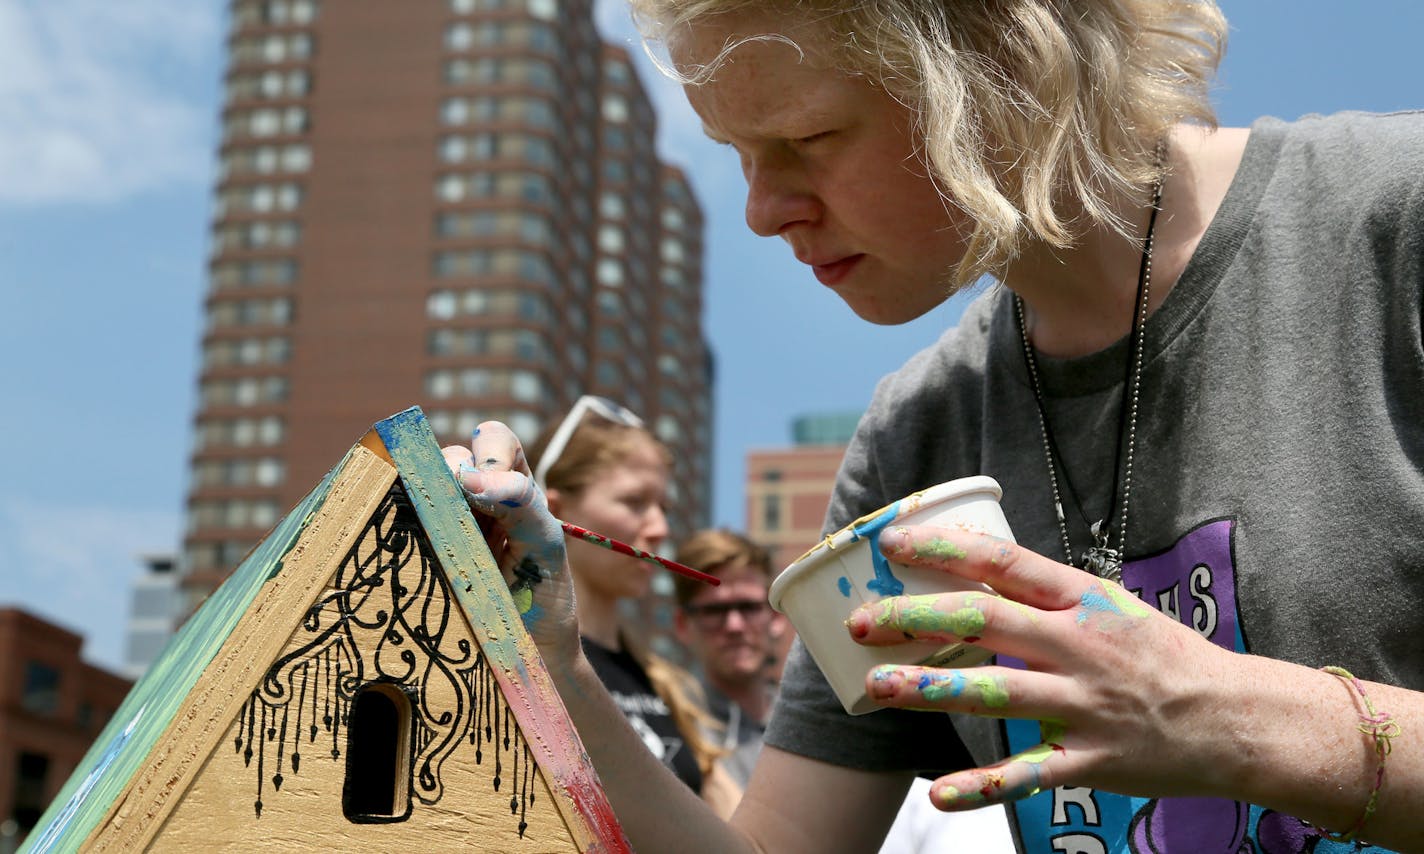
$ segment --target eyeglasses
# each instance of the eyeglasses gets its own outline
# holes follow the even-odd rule
[[[701,604],[690,604],[683,606],[683,610],[704,629],[714,629],[722,627],[733,612],[737,613],[745,623],[759,622],[770,614],[770,607],[765,600],[750,599],[748,600],[724,601]]]
[[[534,472],[534,479],[541,488],[546,486],[545,480],[549,471],[564,451],[577,428],[587,413],[592,412],[609,421],[628,427],[644,428],[644,421],[629,409],[607,398],[593,395],[583,395],[576,402],[557,427],[544,451]]]

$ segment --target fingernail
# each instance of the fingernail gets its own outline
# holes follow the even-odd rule
[[[887,555],[904,556],[910,554],[909,545],[909,531],[903,526],[898,526],[882,532],[879,539],[881,551]]]
[[[844,623],[852,638],[859,640],[864,638],[869,634],[870,628],[870,620],[866,614],[859,610],[855,610],[847,619]]]
[[[935,803],[942,808],[954,805],[960,800],[960,794],[958,789],[951,785],[946,784],[933,791],[932,796]]]
[[[903,684],[903,678],[898,668],[892,665],[883,665],[878,667],[873,671],[871,688],[870,693],[872,697],[882,699],[895,696],[898,691]]]

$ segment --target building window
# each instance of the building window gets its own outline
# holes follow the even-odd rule
[[[284,466],[281,460],[276,458],[242,459],[206,460],[196,462],[193,467],[194,483],[201,487],[274,487],[280,485],[284,478]]]
[[[253,63],[277,63],[306,60],[310,57],[312,50],[312,39],[307,33],[292,33],[242,38],[234,43],[231,54],[234,64]]]
[[[682,263],[685,258],[685,253],[683,245],[681,241],[673,238],[665,238],[661,244],[661,259],[665,262],[672,264]]]
[[[206,529],[268,529],[278,521],[278,506],[274,501],[234,499],[227,501],[198,501],[191,505],[188,521],[190,531]]]
[[[33,829],[41,816],[48,802],[45,791],[45,785],[50,763],[49,757],[42,754],[27,752],[20,752],[17,757],[15,772],[14,800],[11,815],[19,826],[20,833],[25,833]]]
[[[219,368],[235,366],[268,366],[285,364],[290,356],[291,349],[289,340],[281,337],[225,339],[209,341],[203,347],[203,365],[207,368]]]
[[[597,264],[596,273],[597,280],[600,284],[613,287],[621,286],[624,281],[623,265],[617,260],[612,258],[601,258]]]
[[[602,102],[602,116],[608,122],[621,123],[628,121],[629,115],[628,102],[620,95],[610,94],[605,96]]]
[[[228,447],[269,446],[278,444],[283,440],[284,424],[279,416],[269,416],[262,418],[217,419],[200,423],[197,430],[197,449],[211,447]]]
[[[616,226],[607,224],[600,227],[598,234],[598,247],[601,251],[611,254],[619,254],[625,251],[626,243],[622,229]]]
[[[294,260],[282,258],[221,263],[214,267],[212,277],[214,287],[219,289],[239,287],[283,286],[291,284],[297,277],[297,264]]]
[[[762,519],[762,529],[768,532],[780,531],[782,523],[782,503],[779,495],[772,495],[763,496]]]
[[[208,312],[209,326],[213,329],[238,326],[267,325],[282,326],[288,324],[291,318],[291,301],[284,298],[253,299],[217,302],[213,303]]]
[[[277,249],[285,249],[293,247],[300,241],[300,225],[297,221],[283,220],[272,221],[260,220],[249,222],[233,222],[222,225],[216,229],[215,241],[219,251]]]
[[[216,212],[220,215],[228,213],[266,213],[276,211],[295,211],[300,205],[303,191],[299,185],[292,183],[279,184],[259,184],[229,188],[224,190],[219,194]]]
[[[358,823],[403,821],[411,814],[408,787],[410,759],[410,700],[391,685],[380,684],[363,687],[353,702],[348,722],[347,763],[342,796],[342,811],[348,820]]]
[[[661,440],[667,443],[675,443],[682,439],[682,431],[675,417],[667,414],[659,415],[656,422],[656,433]]]
[[[200,387],[200,399],[204,408],[219,406],[252,406],[279,403],[286,401],[288,386],[287,379],[280,377],[265,377],[216,380],[205,381]]]
[[[27,661],[21,704],[25,710],[38,714],[53,714],[57,711],[59,703],[60,671],[56,668],[38,661]]]

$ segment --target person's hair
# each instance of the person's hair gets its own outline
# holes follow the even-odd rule
[[[1058,247],[1070,246],[1086,226],[1102,222],[1127,235],[1130,227],[1115,214],[1115,199],[1140,197],[1161,175],[1156,150],[1174,124],[1186,120],[1216,126],[1208,90],[1225,47],[1226,21],[1213,0],[756,0],[630,0],[635,21],[646,40],[675,46],[686,27],[736,12],[770,13],[785,18],[789,28],[808,27],[813,36],[801,45],[784,32],[760,34],[731,43],[705,66],[664,70],[686,84],[706,82],[735,49],[748,40],[781,40],[839,70],[865,77],[912,110],[923,147],[922,155],[947,202],[961,209],[972,222],[966,253],[951,279],[956,287],[1003,269],[1030,236]]]
[[[602,471],[623,461],[640,445],[652,446],[670,467],[673,458],[667,447],[649,430],[611,421],[593,412],[585,414],[547,474],[543,486],[573,495],[580,494]],[[557,427],[557,423],[549,425],[525,452],[531,468],[535,467],[548,445]]]
[[[676,559],[683,564],[715,576],[720,576],[723,570],[736,566],[748,566],[757,571],[769,584],[774,575],[770,551],[741,534],[724,528],[697,530],[676,547]],[[676,600],[679,606],[685,606],[705,587],[705,582],[676,574],[673,578]]]

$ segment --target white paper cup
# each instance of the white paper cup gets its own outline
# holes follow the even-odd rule
[[[1014,541],[999,503],[1003,490],[991,477],[978,476],[954,480],[911,494],[831,534],[781,572],[769,590],[770,605],[788,617],[848,713],[858,716],[880,708],[865,692],[865,676],[875,665],[888,664],[965,667],[981,664],[993,654],[988,650],[967,643],[909,642],[888,646],[864,646],[853,641],[844,622],[855,607],[891,596],[975,590],[993,593],[986,585],[967,581],[941,570],[891,563],[878,551],[879,532],[892,525],[927,524],[986,534]]]

